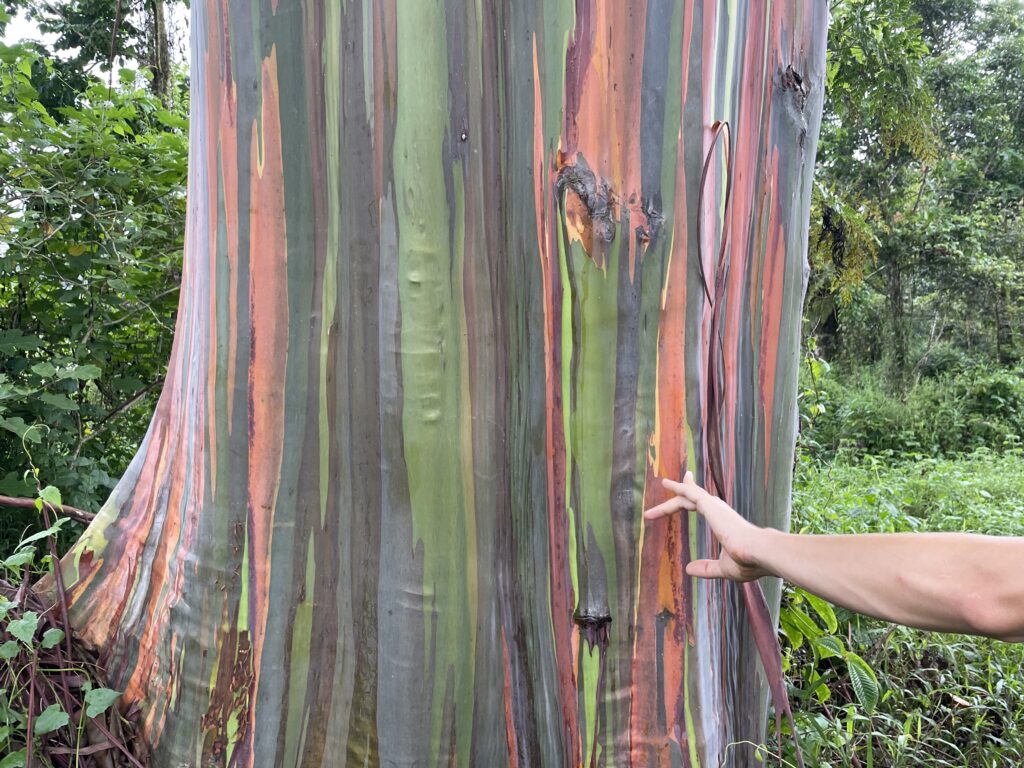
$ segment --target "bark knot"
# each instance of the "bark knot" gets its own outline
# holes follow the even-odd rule
[[[582,635],[591,652],[596,645],[602,651],[608,647],[610,640],[610,626],[613,618],[607,613],[594,614],[577,610],[574,615],[574,621],[581,630]]]
[[[807,124],[806,111],[810,89],[810,82],[790,63],[779,75],[779,85],[784,94],[790,96],[785,101],[785,108],[793,123],[797,126],[799,131],[798,140],[799,148],[803,151],[805,144],[807,132]]]
[[[575,161],[560,168],[556,177],[555,190],[559,199],[567,190],[571,191],[582,205],[590,221],[590,233],[602,242],[610,243],[615,237],[615,226],[611,212],[612,191],[607,181],[598,177],[591,169],[581,153],[577,153]],[[567,201],[566,205],[568,217],[571,203]]]
[[[656,238],[664,223],[664,215],[656,209],[651,198],[641,198],[636,194],[617,194],[611,184],[592,170],[582,153],[576,153],[575,158],[567,158],[559,153],[559,167],[555,181],[555,194],[562,201],[564,220],[572,238],[579,239],[587,252],[599,266],[603,266],[603,246],[613,241],[616,233],[616,219],[636,224],[632,230],[639,241],[646,243]]]

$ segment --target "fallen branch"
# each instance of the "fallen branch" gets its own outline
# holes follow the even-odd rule
[[[66,505],[62,505],[57,511],[74,520],[87,524],[91,523],[95,518],[95,513],[90,512]],[[0,506],[37,510],[35,498],[23,498],[0,495]]]

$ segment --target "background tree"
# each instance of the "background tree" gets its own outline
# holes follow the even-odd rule
[[[818,336],[827,357],[843,356],[854,365],[886,358],[888,384],[902,393],[920,376],[953,371],[987,359],[1005,366],[1020,359],[1020,297],[1024,247],[1021,239],[1022,77],[1022,7],[1018,0],[875,3],[871,0],[846,0],[836,5],[830,45],[829,82],[812,241],[816,276],[809,306],[809,329]]]
[[[119,66],[137,66],[146,70],[151,90],[169,107],[175,95],[171,91],[174,79],[171,51],[171,28],[168,21],[169,9],[188,5],[182,0],[46,0],[30,2],[26,0],[3,0],[8,13],[24,12],[37,26],[40,32],[53,35],[51,71],[47,89],[42,89],[41,100],[48,105],[66,105],[70,98],[86,89],[90,76],[96,76],[102,67],[114,76]]]

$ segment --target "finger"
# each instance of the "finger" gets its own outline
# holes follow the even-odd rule
[[[717,579],[726,578],[721,568],[721,564],[719,560],[702,559],[693,561],[687,564],[686,569],[687,575],[695,577],[710,579]]]
[[[692,473],[687,472],[682,482],[673,480],[669,478],[662,478],[662,486],[671,492],[695,502],[703,490],[692,481]]]
[[[682,509],[682,504],[683,500],[677,496],[644,511],[643,515],[645,519],[651,520],[673,514]]]
[[[683,483],[669,478],[663,478],[661,482],[664,488],[677,495],[683,493]]]
[[[692,503],[682,497],[676,496],[656,506],[644,511],[643,515],[645,519],[652,520],[676,513],[682,509],[694,509]]]

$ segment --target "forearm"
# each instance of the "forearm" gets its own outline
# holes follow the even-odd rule
[[[1009,640],[1024,641],[1024,576],[1019,576],[1024,559],[1024,540],[966,534],[881,534],[830,536],[795,535],[766,530],[756,558],[764,569],[850,610],[890,621],[931,630],[982,634]]]

